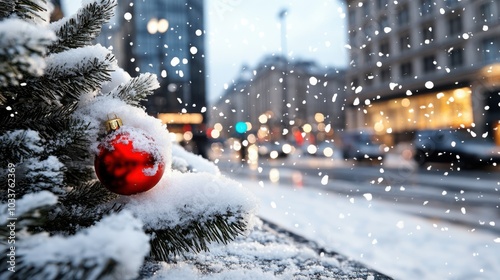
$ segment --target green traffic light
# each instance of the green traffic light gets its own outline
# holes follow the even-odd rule
[[[246,123],[244,122],[237,122],[235,125],[235,129],[237,133],[243,134],[243,133],[247,132],[247,130],[248,128]]]

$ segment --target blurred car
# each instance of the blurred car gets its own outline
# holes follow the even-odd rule
[[[415,139],[413,143],[415,150],[414,160],[421,166],[425,165],[428,162],[437,162],[452,163],[464,168],[474,168],[496,163],[500,165],[500,146],[498,146],[491,140],[476,134],[470,130],[460,129],[445,129],[441,130],[429,130],[417,131]]]
[[[338,149],[333,142],[329,141],[325,141],[317,145],[316,150],[314,154],[315,156],[322,157],[332,158],[337,153]]]
[[[281,157],[285,157],[292,153],[294,149],[294,147],[290,144],[285,141],[270,141],[268,142],[262,142],[257,144],[258,148],[258,152],[259,156],[266,157],[274,159]]]
[[[385,150],[385,145],[378,143],[375,139],[375,135],[368,131],[353,131],[341,134],[342,144],[342,154],[344,159],[369,160],[378,160],[382,161],[384,158],[386,153]]]

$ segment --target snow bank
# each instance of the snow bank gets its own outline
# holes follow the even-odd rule
[[[255,213],[257,204],[253,195],[246,190],[237,182],[222,176],[218,176],[208,173],[187,173],[173,172],[171,176],[162,178],[159,184],[148,192],[142,193],[125,198],[126,204],[124,208],[130,211],[144,223],[147,228],[156,229],[172,228],[177,225],[181,225],[189,223],[195,220],[199,222],[203,222],[209,219],[216,214],[224,214],[229,211],[233,213],[243,213],[245,217],[249,218]]]
[[[397,279],[496,279],[500,273],[499,236],[488,232],[482,232],[436,220],[429,220],[398,212],[389,204],[360,197],[344,197],[313,188],[293,188],[289,186],[243,181],[243,185],[260,198],[261,210],[258,215],[318,243],[322,247],[333,250],[356,259],[374,269]]]
[[[113,279],[135,279],[138,275],[138,271],[149,251],[149,237],[142,230],[142,224],[128,212],[124,211],[120,213],[108,216],[92,227],[81,231],[75,235],[70,237],[54,236],[49,237],[46,233],[35,235],[22,241],[18,248],[19,256],[23,261],[19,266],[19,270],[35,267],[43,269],[36,274],[41,279],[55,279],[57,274],[61,276],[67,273],[75,273],[80,269],[92,267],[92,272],[97,275],[87,275],[87,279],[97,279],[99,274],[104,272],[108,267],[110,259],[117,263],[114,268]],[[71,271],[63,272],[69,267]]]
[[[214,163],[207,160],[200,156],[187,151],[179,145],[173,144],[172,149],[173,163],[175,163],[177,169],[180,170],[196,172],[204,172],[209,173],[215,175],[219,175],[221,174],[219,169]]]
[[[168,264],[163,262],[160,267],[155,273],[151,280],[176,279],[200,279],[205,280],[236,279],[301,279],[305,280],[312,279],[374,279],[376,272],[369,270],[350,260],[340,255],[327,252],[319,252],[316,247],[295,241],[287,235],[270,229],[267,225],[260,222],[248,236],[239,238],[226,246],[212,245],[209,252],[188,256],[186,261]]]

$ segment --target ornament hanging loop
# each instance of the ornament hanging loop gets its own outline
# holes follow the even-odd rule
[[[106,131],[109,133],[118,129],[122,126],[123,126],[122,120],[118,117],[115,114],[113,119],[110,119],[108,115],[108,119],[105,124],[106,128]]]

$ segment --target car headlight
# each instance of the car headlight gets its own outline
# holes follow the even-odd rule
[[[324,156],[327,157],[332,157],[334,152],[332,148],[328,147],[324,149],[323,152]]]
[[[283,153],[288,154],[290,154],[292,151],[292,146],[289,144],[284,144],[282,147],[282,149]]]

